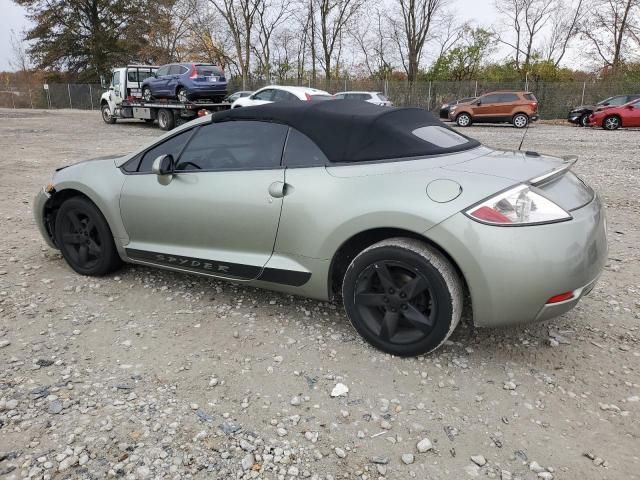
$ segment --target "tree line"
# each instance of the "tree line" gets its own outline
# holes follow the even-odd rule
[[[640,0],[494,0],[498,14],[493,25],[480,25],[453,10],[453,0],[13,0],[26,9],[33,27],[15,37],[13,65],[16,70],[34,69],[51,72],[68,72],[80,81],[95,81],[115,66],[136,62],[159,64],[181,61],[199,61],[220,64],[230,75],[240,78],[244,86],[253,78],[284,82],[288,80],[311,81],[348,77],[406,80],[410,82],[429,79],[460,80],[483,78],[490,80],[541,79],[567,79],[576,75],[575,69],[567,68],[566,59],[570,53],[597,75],[623,75],[640,69]]]

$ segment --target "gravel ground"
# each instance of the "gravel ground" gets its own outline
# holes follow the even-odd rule
[[[53,168],[81,159],[129,151],[161,132],[143,123],[105,125],[97,112],[0,110],[0,386],[0,478],[164,478],[459,479],[483,477],[503,479],[640,479],[640,262],[640,146],[640,131],[609,132],[540,124],[529,129],[524,148],[554,154],[579,154],[576,171],[600,192],[609,210],[610,259],[598,286],[575,310],[553,321],[515,329],[485,330],[461,325],[441,351],[426,357],[400,359],[372,350],[354,333],[339,306],[200,278],[129,265],[115,275],[99,279],[78,276],[41,240],[31,214],[31,197],[50,177]],[[493,147],[517,148],[522,132],[506,126],[478,126],[463,131]]]

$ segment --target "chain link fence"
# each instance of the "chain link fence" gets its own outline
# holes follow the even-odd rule
[[[566,118],[568,112],[574,107],[581,104],[592,104],[612,95],[632,93],[640,93],[640,82],[626,81],[550,82],[492,82],[480,80],[476,81],[427,81],[410,84],[404,81],[341,78],[328,81],[321,79],[314,80],[307,79],[279,81],[283,85],[300,85],[322,89],[333,93],[350,90],[377,91],[382,92],[397,106],[419,106],[436,112],[442,104],[458,98],[474,96],[497,90],[525,90],[533,92],[539,101],[539,114],[542,119]],[[0,85],[0,107],[9,108],[33,108],[54,109],[71,108],[75,109],[96,110],[100,108],[100,97],[104,90],[99,84],[84,84],[8,85]],[[266,80],[252,79],[248,82],[247,89],[255,90],[269,84]],[[229,83],[229,93],[242,89],[241,78],[232,78]]]

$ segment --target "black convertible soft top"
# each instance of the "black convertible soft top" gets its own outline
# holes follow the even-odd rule
[[[259,106],[238,108],[213,114],[211,122],[219,122],[239,120],[267,121],[285,124],[303,133],[316,143],[331,162],[357,162],[450,153],[471,149],[481,145],[478,141],[464,136],[444,125],[425,109],[417,108],[395,108],[383,107],[357,100],[327,100],[315,102],[278,102]],[[438,127],[432,129],[422,127]]]

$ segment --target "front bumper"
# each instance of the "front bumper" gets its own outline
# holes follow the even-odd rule
[[[583,296],[590,291],[604,268],[608,253],[605,214],[599,198],[595,196],[588,205],[571,212],[573,220],[551,224],[520,227],[500,227],[485,225],[470,219],[460,212],[424,234],[444,248],[455,261],[463,273],[471,294],[474,322],[477,326],[491,327],[545,320],[562,314],[574,307]],[[556,295],[570,291],[574,292],[574,298],[561,303],[547,304],[547,300]]]
[[[36,224],[43,238],[50,247],[56,249],[58,248],[53,241],[46,223],[46,204],[51,197],[43,187],[34,198],[33,209]]]
[[[580,121],[584,113],[573,113],[573,112],[569,114],[567,119],[568,121],[569,122],[575,124],[580,124]]]

